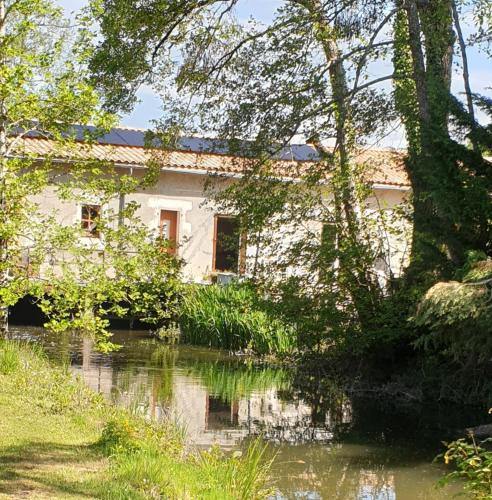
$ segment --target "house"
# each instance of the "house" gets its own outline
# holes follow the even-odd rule
[[[199,282],[208,281],[216,275],[227,271],[243,273],[247,270],[248,261],[255,252],[240,236],[232,245],[225,242],[235,234],[236,220],[229,214],[220,213],[205,205],[204,183],[210,174],[217,174],[231,182],[241,176],[250,160],[229,154],[224,146],[214,141],[197,138],[183,138],[177,149],[158,150],[145,148],[145,130],[119,127],[79,153],[89,158],[111,161],[120,172],[140,177],[151,157],[161,165],[159,178],[154,186],[114,201],[120,207],[132,200],[140,204],[139,215],[144,223],[176,244],[176,252],[185,261],[184,274],[186,279]],[[356,160],[370,166],[370,181],[374,194],[372,202],[375,206],[393,207],[403,202],[411,189],[403,165],[403,153],[392,150],[369,150],[361,152]],[[90,236],[98,237],[94,221],[102,207],[91,199],[84,203],[61,203],[53,190],[48,189],[34,200],[45,210],[58,209],[60,222],[70,224],[79,222]],[[280,178],[292,179],[299,172],[315,163],[319,158],[315,147],[307,143],[285,147],[276,157],[275,168]],[[54,153],[54,142],[40,136],[32,135],[23,138],[18,148],[18,153],[41,158]],[[407,242],[395,241],[393,250],[394,268],[400,267],[404,259]],[[56,161],[71,162],[70,153],[56,151]]]

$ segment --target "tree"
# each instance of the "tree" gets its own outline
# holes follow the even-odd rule
[[[379,328],[384,296],[393,289],[381,287],[372,271],[375,260],[386,254],[374,244],[376,232],[387,219],[384,210],[367,216],[367,165],[357,169],[355,158],[361,145],[384,133],[399,117],[404,124],[409,144],[407,168],[412,186],[413,230],[410,264],[404,285],[409,299],[399,305],[404,311],[433,281],[450,275],[462,264],[467,250],[474,249],[490,252],[491,231],[490,168],[477,147],[473,151],[460,141],[465,134],[475,144],[488,140],[486,131],[450,92],[457,12],[451,0],[378,2],[358,0],[332,1],[285,0],[268,25],[254,19],[242,24],[234,18],[235,0],[157,1],[139,3],[131,10],[126,0],[102,1],[93,4],[101,25],[101,33],[91,65],[94,77],[106,95],[106,105],[111,109],[129,109],[134,101],[136,89],[146,81],[162,91],[167,113],[161,124],[168,140],[181,132],[206,131],[228,141],[229,148],[240,155],[261,160],[250,165],[242,181],[218,200],[238,213],[257,239],[265,240],[264,226],[271,227],[272,220],[286,218],[300,226],[315,218],[335,228],[337,239],[334,255],[339,267],[328,278],[336,283],[337,303],[354,305],[353,313],[362,328]],[[271,162],[287,143],[300,133],[316,144],[321,160],[311,171],[294,172],[314,194],[308,196],[298,185],[279,187]],[[290,256],[317,266],[319,250],[310,235],[290,252]],[[392,57],[393,67],[387,74],[371,79],[372,62]],[[322,195],[328,178],[333,188],[328,210],[323,211]],[[393,82],[394,94],[379,86],[387,80]],[[276,194],[265,199],[265,192]]]
[[[483,128],[476,122],[470,95],[468,95],[468,111],[451,93],[452,64],[455,39],[454,27],[461,34],[457,8],[453,1],[418,2],[411,0],[399,3],[400,10],[395,30],[395,65],[397,73],[411,71],[412,77],[396,80],[395,101],[405,124],[409,145],[407,166],[413,189],[414,223],[412,260],[407,274],[410,281],[424,288],[434,282],[438,276],[451,277],[455,269],[463,265],[467,251],[475,249],[490,252],[492,206],[490,202],[491,178],[490,165],[483,159],[478,142]],[[472,151],[451,133],[452,120],[459,123],[459,131],[466,134],[474,146]],[[466,50],[460,35],[462,57],[465,69],[465,83],[469,92],[469,84],[466,72]]]
[[[150,164],[146,174],[139,178],[118,170],[111,162],[95,159],[91,149],[98,136],[111,127],[116,118],[100,109],[98,95],[88,80],[86,64],[90,51],[89,16],[79,16],[74,36],[74,29],[50,0],[0,0],[0,291],[1,331],[7,331],[8,308],[27,295],[37,297],[43,310],[50,316],[50,327],[60,330],[71,328],[87,329],[105,344],[108,310],[118,315],[127,312],[131,305],[139,314],[151,318],[149,299],[156,300],[155,309],[159,310],[158,298],[167,293],[169,299],[180,265],[165,252],[166,243],[155,238],[136,217],[137,207],[131,204],[115,210],[119,199],[154,180],[159,168],[158,164]],[[103,208],[94,219],[102,238],[88,239],[79,223],[72,226],[61,225],[57,212],[42,210],[42,195],[47,191],[54,192],[61,202],[95,202]],[[24,138],[50,139],[51,149],[42,159],[25,151]],[[166,315],[161,310],[156,321]],[[132,250],[132,256],[124,256]]]
[[[95,79],[103,89],[109,109],[129,109],[134,101],[136,88],[144,81],[154,83],[163,91],[168,113],[161,127],[168,142],[176,131],[204,130],[226,140],[231,151],[258,161],[250,160],[247,174],[230,193],[228,207],[239,213],[250,234],[255,234],[265,243],[264,227],[272,227],[272,218],[300,214],[313,218],[314,202],[320,207],[319,198],[307,196],[304,200],[285,184],[285,189],[279,186],[272,162],[281,149],[296,135],[301,133],[315,141],[322,159],[315,168],[302,174],[304,182],[318,194],[327,179],[331,178],[334,198],[318,220],[334,225],[338,232],[337,258],[339,262],[336,275],[344,301],[351,300],[360,324],[368,325],[383,291],[370,265],[376,252],[370,242],[375,240],[360,215],[367,193],[364,182],[353,160],[357,146],[356,139],[370,134],[392,119],[391,108],[383,93],[370,88],[375,83],[364,79],[366,65],[392,45],[382,34],[393,14],[384,8],[384,2],[354,2],[286,1],[270,25],[265,26],[253,21],[243,26],[236,22],[232,13],[237,2],[204,1],[200,2],[144,2],[131,12],[126,1],[94,3],[99,16],[103,38],[96,49],[91,65]],[[239,202],[240,192],[253,194],[260,182],[273,184],[272,189],[277,195],[271,201],[255,199],[255,203]],[[334,140],[333,150],[323,146],[326,140]],[[294,225],[306,223],[296,216],[290,220]],[[365,110],[371,105],[378,110],[369,116]],[[167,91],[173,83],[177,86],[178,93]],[[214,199],[227,204],[224,194]],[[178,64],[171,63],[178,53]]]

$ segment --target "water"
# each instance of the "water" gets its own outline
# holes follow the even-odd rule
[[[41,342],[53,359],[70,364],[72,371],[83,377],[89,386],[117,404],[157,420],[172,419],[185,428],[190,442],[202,447],[208,447],[215,443],[227,450],[240,448],[252,437],[260,434],[271,443],[271,450],[276,453],[272,476],[277,490],[276,499],[427,500],[450,498],[461,489],[458,485],[437,490],[435,484],[444,472],[442,466],[431,462],[433,458],[442,448],[440,442],[450,430],[470,423],[461,422],[460,415],[447,409],[434,408],[427,412],[420,408],[385,407],[367,400],[350,399],[332,383],[312,377],[300,382],[287,370],[276,367],[259,367],[244,360],[238,360],[222,352],[186,346],[168,346],[154,340],[144,332],[116,333],[114,340],[124,346],[120,351],[106,355],[95,352],[91,341],[71,335],[55,336],[33,328],[21,328],[16,336]]]

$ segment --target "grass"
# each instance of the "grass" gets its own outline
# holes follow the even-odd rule
[[[147,499],[151,498],[192,499],[258,499],[267,497],[265,486],[270,463],[265,457],[266,447],[257,441],[242,455],[224,456],[217,448],[204,453],[186,447],[181,431],[171,424],[163,425],[152,424],[106,403],[79,380],[74,379],[67,369],[53,367],[39,350],[29,345],[0,340],[0,499],[29,497],[35,499],[99,498],[106,499]]]
[[[214,285],[206,286],[194,285],[189,287],[182,301],[180,312],[181,341],[192,344],[239,351],[249,350],[259,354],[288,354],[294,351],[296,344],[296,338],[294,329],[271,315],[263,306],[263,302],[258,298],[253,288],[246,284],[232,284],[225,286]]]

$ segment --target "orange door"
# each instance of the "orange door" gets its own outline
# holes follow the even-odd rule
[[[177,240],[178,232],[178,211],[162,210],[160,220],[160,232],[162,237],[170,241],[171,245],[169,249],[169,253],[174,254],[176,253]]]

